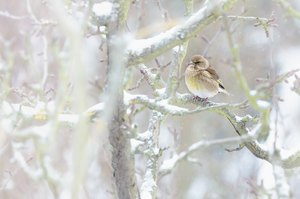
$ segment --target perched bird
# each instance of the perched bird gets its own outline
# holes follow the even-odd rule
[[[219,78],[218,74],[216,72],[209,63],[207,59],[200,55],[194,55],[191,59],[191,61],[189,62],[185,72],[185,82],[188,89],[191,93],[201,98],[207,99],[212,97],[221,92],[226,94],[229,95]]]

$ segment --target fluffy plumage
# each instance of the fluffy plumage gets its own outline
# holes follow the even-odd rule
[[[210,98],[214,96],[220,92],[224,93],[228,95],[228,92],[227,92],[218,75],[214,68],[210,65],[207,59],[200,55],[195,55],[191,58],[191,62],[189,62],[185,72],[185,82],[189,91],[195,95],[201,98]]]

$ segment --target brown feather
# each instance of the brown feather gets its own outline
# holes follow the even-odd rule
[[[219,80],[219,77],[215,70],[216,69],[213,69],[211,65],[206,69],[208,71],[215,80]]]
[[[211,75],[218,83],[221,88],[225,90],[225,88],[220,80],[220,79],[214,68],[210,65],[209,68],[206,69]]]
[[[225,90],[225,88],[221,82],[218,82],[220,87]]]
[[[216,71],[203,56],[199,55],[195,55],[194,57],[193,55],[191,62],[188,63],[188,66],[185,72],[185,80],[189,90],[195,95],[205,98],[206,97],[212,97],[218,93],[218,92],[222,92],[223,93],[228,94],[220,79]]]

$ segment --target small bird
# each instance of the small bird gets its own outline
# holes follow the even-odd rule
[[[192,56],[191,60],[188,64],[185,73],[185,82],[188,89],[191,93],[203,99],[207,99],[212,97],[221,92],[227,95],[229,95],[229,94],[225,89],[225,88],[220,80],[219,76],[209,63],[207,59],[200,55],[196,55]]]

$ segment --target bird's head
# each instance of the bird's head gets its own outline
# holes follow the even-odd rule
[[[191,58],[191,62],[188,64],[193,64],[196,70],[197,69],[205,69],[209,67],[209,63],[207,59],[206,59],[201,55],[195,55]]]

